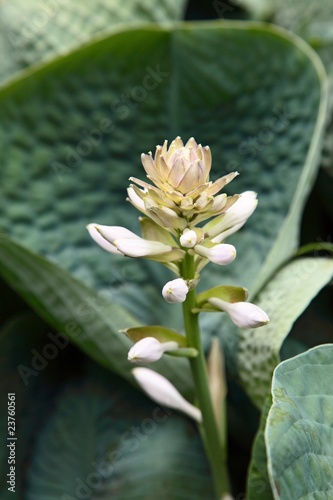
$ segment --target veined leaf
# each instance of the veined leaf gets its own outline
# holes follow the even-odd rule
[[[273,404],[268,415],[265,436],[268,459],[268,468],[271,484],[274,494],[274,498],[282,500],[299,499],[329,499],[333,493],[333,414],[332,407],[333,387],[332,383],[333,371],[333,344],[327,344],[314,348],[291,359],[282,362],[275,370],[272,384]]]
[[[0,5],[0,80],[4,80],[23,68],[34,64],[42,60],[51,59],[75,48],[88,41],[97,34],[101,34],[122,23],[145,22],[162,22],[180,19],[183,12],[185,0],[168,0],[157,3],[152,0],[98,0],[53,0],[42,2],[38,0],[1,0]]]

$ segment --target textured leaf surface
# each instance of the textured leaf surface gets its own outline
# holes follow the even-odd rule
[[[143,177],[139,157],[141,151],[148,151],[166,138],[195,136],[199,141],[212,147],[215,175],[238,169],[242,174],[229,188],[235,193],[251,188],[259,193],[259,207],[245,228],[231,239],[238,249],[238,261],[222,271],[214,266],[205,270],[210,286],[228,284],[251,287],[256,278],[257,288],[277,266],[290,255],[297,242],[297,225],[304,200],[315,172],[318,141],[323,122],[321,102],[323,74],[317,59],[306,45],[267,26],[235,23],[200,23],[166,29],[154,27],[118,33],[94,43],[35,72],[2,91],[0,95],[1,125],[1,226],[26,246],[46,256],[72,272],[86,283],[95,286],[115,302],[125,305],[145,323],[160,323],[163,317],[168,318],[168,327],[180,326],[180,308],[165,304],[159,291],[170,277],[169,270],[161,270],[157,264],[109,255],[92,242],[84,228],[88,222],[123,225],[138,231],[137,214],[124,200],[129,175]],[[207,328],[220,327],[220,319],[216,318]]]
[[[133,366],[127,359],[127,354],[132,342],[120,331],[126,327],[136,326],[137,322],[126,310],[105,300],[91,289],[87,288],[64,271],[48,261],[29,252],[7,239],[3,236],[0,247],[0,273],[6,280],[43,318],[69,338],[96,361],[127,379],[132,380],[131,370]],[[187,392],[191,386],[190,373],[187,360],[181,359],[172,359],[168,357],[158,362],[154,367],[169,378],[182,392]]]
[[[52,417],[40,434],[31,468],[28,472],[26,498],[30,500],[87,498],[107,500],[111,498],[117,500],[134,498],[152,500],[158,498],[166,500],[180,498],[196,499],[213,498],[212,479],[199,436],[192,423],[168,410],[164,410],[150,402],[136,391],[117,380],[108,379],[106,388],[91,378],[84,382],[67,389],[60,397]]]
[[[271,0],[274,11],[274,22],[283,26],[290,30],[295,32],[311,43],[323,43],[328,42],[333,43],[333,30],[332,26],[333,12],[333,3],[329,0],[323,0],[319,3],[314,0],[293,0],[288,2],[287,0]]]
[[[156,2],[152,0],[93,0],[50,0],[42,2],[38,0],[1,0],[0,5],[0,80],[4,80],[18,71],[39,61],[52,58],[81,45],[97,34],[103,33],[118,24],[143,21],[160,22],[176,20],[181,17],[185,1],[169,0],[161,2]]]
[[[260,425],[253,446],[251,461],[248,474],[247,491],[247,496],[248,500],[256,500],[259,498],[262,500],[273,500],[273,495],[268,475],[267,464],[267,457],[265,441],[265,429],[267,417],[269,411],[272,403],[271,396],[269,396],[266,400],[262,411]]]
[[[261,408],[270,390],[271,379],[273,371],[280,360],[279,353],[283,342],[290,331],[293,324],[310,302],[325,285],[331,280],[333,273],[333,260],[325,258],[304,258],[294,261],[282,268],[271,281],[267,284],[259,295],[256,303],[266,311],[270,317],[270,323],[258,329],[243,330],[239,333],[238,356],[239,373],[244,387],[247,393],[256,406]]]
[[[280,364],[275,371],[272,384],[273,404],[268,415],[265,436],[268,459],[268,468],[275,499],[283,500],[298,499],[313,499],[320,500],[332,498],[333,492],[333,412],[332,407],[333,387],[332,383],[333,375],[333,344],[327,344],[312,349]]]

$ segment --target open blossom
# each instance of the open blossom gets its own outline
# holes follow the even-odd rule
[[[259,307],[251,303],[245,302],[240,302],[230,303],[218,298],[211,298],[207,301],[218,309],[227,313],[235,325],[241,328],[256,328],[264,325],[269,322],[269,318],[267,314]]]
[[[172,341],[166,342],[159,342],[156,338],[152,337],[146,337],[135,343],[128,353],[128,360],[135,363],[151,363],[156,361],[160,359],[164,353],[168,351],[177,350],[179,346],[178,346],[177,342]]]
[[[184,399],[184,398],[178,391],[166,378],[150,369],[142,367],[138,367],[131,370],[136,380],[143,390],[157,403],[164,406],[181,411],[200,423],[202,419],[201,411],[193,405]]]

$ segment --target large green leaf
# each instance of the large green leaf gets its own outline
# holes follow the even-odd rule
[[[137,321],[124,309],[112,303],[85,286],[63,270],[42,258],[24,249],[3,236],[0,245],[0,273],[15,290],[22,295],[29,304],[47,321],[99,363],[127,379],[132,380],[131,370],[133,366],[127,359],[127,354],[132,343],[121,330],[125,328],[138,325]],[[151,366],[166,375],[183,392],[189,392],[192,385],[189,368],[187,359],[164,357],[161,361]]]
[[[315,296],[331,279],[333,275],[333,259],[323,258],[301,258],[290,263],[281,269],[263,289],[259,295],[256,303],[266,311],[270,317],[270,323],[258,329],[239,331],[238,358],[239,373],[244,387],[247,393],[256,406],[261,408],[270,390],[271,379],[274,369],[280,361],[280,349],[293,324]]]
[[[190,421],[150,402],[136,391],[115,378],[102,381],[90,376],[87,380],[66,389],[58,400],[55,410],[39,437],[31,467],[28,471],[26,500],[52,499],[71,500],[75,498],[110,499],[120,500],[133,498],[151,500],[158,498],[164,499],[189,498],[194,499],[213,498],[213,483],[198,432]]]
[[[155,498],[159,486],[163,483],[161,498],[179,498],[188,495],[192,498],[212,498],[212,483],[209,467],[198,434],[192,422],[170,410],[160,408],[127,384],[104,369],[98,367],[71,345],[59,347],[60,338],[56,332],[49,332],[46,324],[30,312],[24,312],[9,320],[0,332],[0,465],[2,473],[0,479],[0,500],[15,498],[50,499],[82,498],[84,488],[92,487],[93,493],[89,498],[128,498],[136,493],[139,498]],[[7,393],[15,393],[16,447],[16,488],[15,495],[8,490],[7,477],[8,470]]]
[[[333,411],[332,407],[333,387],[332,383],[333,373],[333,344],[327,344],[312,349],[280,364],[275,371],[272,384],[273,404],[268,415],[265,436],[268,459],[268,468],[275,499],[283,500],[298,499],[330,499],[333,494]]]
[[[214,163],[213,176],[224,171],[238,170],[243,174],[232,183],[231,192],[253,189],[259,193],[259,207],[245,228],[231,240],[237,247],[239,256],[236,262],[222,271],[214,266],[206,271],[210,285],[231,284],[258,288],[279,264],[289,256],[297,244],[299,215],[315,174],[326,99],[324,74],[319,60],[309,47],[295,37],[265,25],[226,22],[179,25],[165,28],[153,26],[118,33],[93,43],[27,75],[0,92],[1,128],[1,227],[26,246],[48,257],[129,309],[143,322],[160,324],[162,317],[167,318],[170,327],[180,327],[181,309],[166,304],[157,292],[171,275],[156,264],[107,254],[92,242],[84,228],[88,222],[123,225],[138,231],[137,213],[125,200],[129,175],[143,176],[138,155],[143,151],[148,151],[166,138],[195,136],[199,141],[212,147]],[[204,322],[207,329],[220,328],[220,317]]]
[[[16,72],[41,60],[50,59],[81,45],[91,39],[94,35],[102,33],[119,24],[134,22],[161,22],[180,19],[182,16],[185,0],[169,0],[157,3],[153,0],[93,0],[51,0],[43,2],[36,0],[1,0],[0,5],[0,80],[6,79]]]

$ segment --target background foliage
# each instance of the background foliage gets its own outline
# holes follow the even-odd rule
[[[332,451],[331,440],[321,434],[321,425],[332,424],[316,408],[327,403],[325,366],[332,346],[327,345],[292,358],[313,346],[332,343],[332,274],[331,248],[333,147],[331,95],[333,38],[329,26],[333,13],[329,2],[284,2],[245,0],[234,2],[174,2],[100,0],[93,2],[54,0],[42,4],[36,0],[0,1],[0,200],[1,347],[1,470],[6,470],[6,392],[17,392],[17,499],[120,498],[166,498],[213,498],[209,469],[197,431],[189,419],[158,408],[133,387],[127,358],[129,341],[118,332],[122,328],[155,322],[182,329],[180,309],[164,302],[159,291],[171,275],[154,263],[110,256],[92,243],[85,229],[86,223],[117,224],[138,231],[137,213],[124,199],[129,175],[143,177],[138,156],[166,139],[194,137],[213,149],[213,177],[236,170],[242,174],[231,184],[229,192],[258,191],[259,207],[242,231],[231,239],[239,254],[234,264],[222,271],[208,267],[203,276],[202,289],[222,283],[249,287],[252,299],[268,310],[273,321],[259,332],[240,332],[221,315],[203,315],[202,328],[207,349],[213,336],[218,336],[226,354],[229,387],[230,469],[235,496],[245,491],[246,474],[260,409],[268,396],[252,456],[248,486],[248,498],[299,498],[294,486],[297,470],[287,479],[284,472],[289,449],[278,445],[284,429],[280,411],[289,416],[288,402],[299,397],[299,380],[287,376],[295,363],[302,372],[318,358],[322,364],[312,398],[306,392],[297,412],[307,411],[316,448],[309,471],[321,469],[320,455]],[[191,398],[191,378],[185,360],[168,358],[152,366],[169,377],[187,397]],[[319,472],[313,480],[303,479],[302,494],[319,491],[322,486]],[[298,427],[297,413],[292,435],[305,454],[304,429]],[[0,483],[0,499],[11,498],[4,474]],[[307,257],[295,259],[298,246],[306,244]],[[274,367],[287,358],[273,373],[273,406],[269,394]]]

